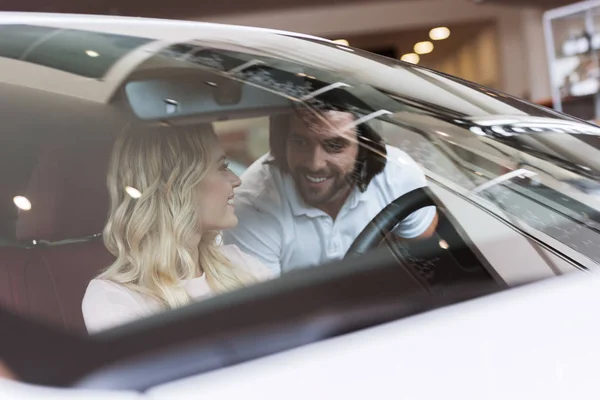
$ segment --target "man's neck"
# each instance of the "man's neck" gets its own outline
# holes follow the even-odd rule
[[[354,187],[350,187],[343,196],[342,194],[339,198],[332,199],[333,200],[318,207],[321,210],[330,216],[333,220],[337,220],[336,219],[343,206],[348,198]]]

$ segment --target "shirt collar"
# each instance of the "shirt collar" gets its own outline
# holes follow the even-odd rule
[[[329,216],[325,212],[317,208],[306,205],[298,191],[295,182],[289,173],[282,173],[282,177],[285,196],[287,196],[292,212],[294,216],[300,216],[304,215],[313,218],[324,216]],[[367,200],[367,191],[363,192],[360,191],[355,187],[346,201],[343,208],[353,209],[357,207],[359,203]]]

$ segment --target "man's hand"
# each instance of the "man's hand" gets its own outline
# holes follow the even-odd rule
[[[3,378],[12,380],[16,380],[16,378],[14,374],[10,371],[6,365],[4,365],[0,360],[0,378]]]

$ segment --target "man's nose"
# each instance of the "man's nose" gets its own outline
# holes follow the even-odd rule
[[[306,165],[304,166],[312,171],[318,171],[324,169],[327,165],[327,153],[319,146],[315,146],[312,150],[307,156]]]

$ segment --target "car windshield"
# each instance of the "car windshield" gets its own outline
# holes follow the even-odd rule
[[[387,248],[417,287],[434,291],[465,282],[488,281],[510,286],[578,270],[592,269],[600,262],[599,127],[459,79],[324,40],[268,31],[187,23],[172,29],[158,21],[100,23],[47,17],[25,22],[16,17],[0,26],[0,111],[3,128],[0,134],[0,308],[81,334],[95,333],[242,288],[288,276],[300,279],[307,270],[327,270],[327,264],[358,257],[368,269],[371,253]]]

